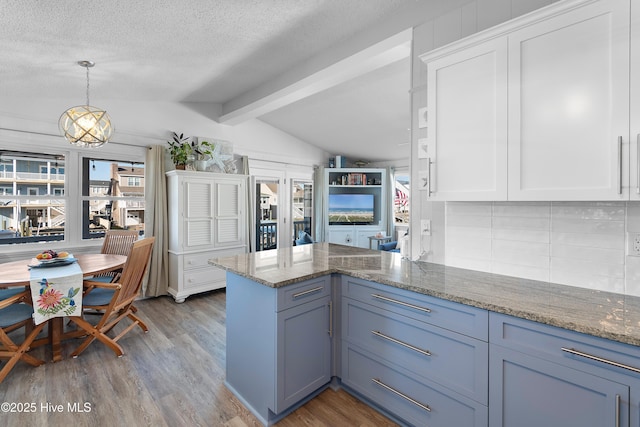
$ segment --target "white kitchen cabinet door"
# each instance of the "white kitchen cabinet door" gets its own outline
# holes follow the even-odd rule
[[[504,36],[447,55],[427,63],[428,94],[427,139],[429,158],[422,162],[427,170],[419,172],[428,176],[427,191],[429,200],[506,200],[507,192],[507,41]]]
[[[634,2],[631,7],[631,45],[630,50],[631,54],[630,75],[630,164],[630,200],[640,200],[640,3]]]
[[[629,27],[629,0],[612,0],[598,2],[552,17],[509,34],[509,200],[623,200],[629,198]]]

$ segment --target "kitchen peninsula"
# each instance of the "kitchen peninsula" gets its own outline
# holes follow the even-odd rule
[[[533,425],[552,425],[558,420],[573,420],[566,425],[594,426],[639,425],[640,413],[640,298],[406,260],[398,254],[325,243],[234,256],[209,261],[227,271],[227,385],[266,426],[274,423],[332,383],[345,388],[401,424],[416,425],[501,426],[522,425],[525,419]],[[537,404],[544,405],[545,411],[536,410]]]

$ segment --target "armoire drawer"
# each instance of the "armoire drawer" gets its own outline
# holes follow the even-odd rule
[[[225,270],[213,266],[209,266],[208,268],[184,272],[184,283],[185,289],[200,287],[201,285],[218,282],[225,282],[226,278],[226,274]]]
[[[342,339],[351,342],[396,365],[401,366],[428,381],[441,384],[486,405],[488,401],[488,343],[431,325],[344,297],[342,303]]]
[[[479,427],[488,425],[488,407],[434,383],[422,382],[401,367],[394,367],[354,345],[345,342],[342,348],[343,370],[342,380],[343,384],[361,394],[386,410],[413,425],[435,427]]]

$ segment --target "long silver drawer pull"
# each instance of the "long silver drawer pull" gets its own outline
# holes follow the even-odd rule
[[[596,361],[635,372],[636,373],[640,373],[640,369],[629,365],[623,364],[593,355],[576,350],[572,348],[564,348],[564,347],[560,349],[565,352],[579,356]]]
[[[620,427],[620,408],[621,396],[618,394],[616,394],[616,402],[615,421],[615,427]]]
[[[378,385],[386,389],[408,401],[428,412],[431,412],[431,408],[428,406],[419,402],[414,399],[395,389],[385,384],[380,380],[376,378],[372,378],[372,381]]]
[[[315,288],[304,291],[297,293],[293,294],[292,298],[296,298],[320,291],[324,288],[321,286],[316,288]]]
[[[430,313],[431,311],[429,308],[423,307],[407,303],[397,300],[382,296],[382,295],[375,294],[371,294],[372,297],[389,302],[397,304],[408,307],[414,309]]]
[[[618,190],[618,194],[622,194],[622,181],[623,183],[622,172],[623,174],[622,167],[623,157],[622,153],[623,137],[619,135],[618,140]]]
[[[419,348],[412,345],[396,339],[392,337],[386,335],[378,331],[372,330],[371,333],[382,338],[410,349],[426,356],[430,356],[432,355],[430,351]]]

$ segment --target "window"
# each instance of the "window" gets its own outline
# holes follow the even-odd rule
[[[0,176],[3,180],[3,184],[0,188],[0,245],[41,242],[65,239],[66,213],[66,199],[64,199],[64,176],[60,182],[50,181],[43,181],[43,173],[46,176],[48,170],[55,165],[64,165],[65,159],[62,154],[52,155],[38,153],[7,151],[2,151],[0,158]],[[51,196],[61,196],[55,198]]]
[[[396,174],[395,179],[394,206],[394,221],[396,225],[409,225],[409,204],[410,188],[409,175]]]
[[[145,204],[144,193],[144,163],[127,163],[111,160],[83,158],[83,181],[82,185],[83,207],[83,226],[82,239],[101,238],[107,229],[131,229],[143,232]]]

